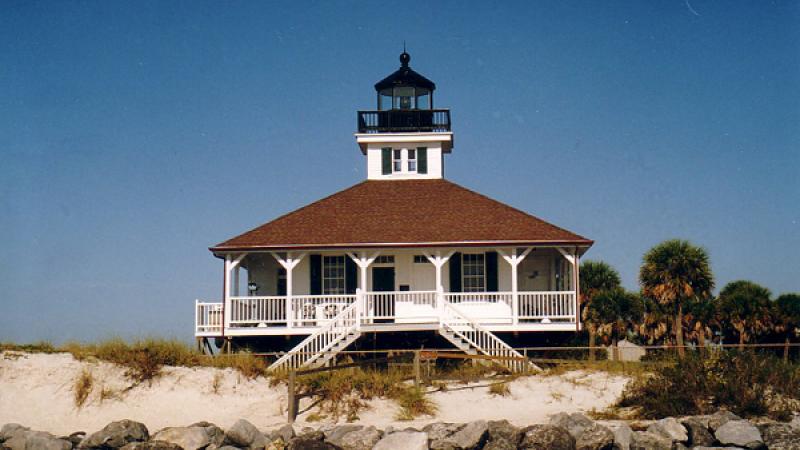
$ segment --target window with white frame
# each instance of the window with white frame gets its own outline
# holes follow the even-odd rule
[[[324,295],[332,295],[345,294],[346,289],[345,282],[345,256],[323,256],[322,273],[322,291]]]
[[[462,254],[462,288],[463,292],[483,292],[486,290],[485,269],[485,254]]]
[[[417,153],[416,149],[407,149],[407,162],[408,172],[417,172]]]
[[[400,149],[394,149],[393,152],[393,170],[395,173],[403,171],[402,170],[403,165],[402,162],[402,150]]]

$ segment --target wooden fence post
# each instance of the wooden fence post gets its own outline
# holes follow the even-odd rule
[[[296,374],[294,370],[289,371],[288,384],[288,404],[287,408],[288,416],[288,423],[294,423],[297,415],[297,403],[295,387],[295,378]]]
[[[421,379],[420,354],[420,350],[415,350],[414,355],[414,369],[415,383],[415,387],[419,388],[421,384]]]

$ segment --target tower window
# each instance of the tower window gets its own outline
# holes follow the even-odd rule
[[[393,168],[394,172],[401,172],[402,170],[402,150],[398,149],[394,149],[396,150],[393,150]]]
[[[411,172],[416,172],[417,170],[417,154],[415,149],[409,149],[407,150],[408,154],[408,171]]]

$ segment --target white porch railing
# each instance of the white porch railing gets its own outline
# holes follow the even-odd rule
[[[405,320],[437,318],[436,307],[436,291],[390,291],[386,292],[364,292],[363,297],[363,312],[362,321],[371,322],[383,320],[389,320],[401,318]]]
[[[552,320],[574,322],[576,317],[575,309],[576,305],[575,300],[575,293],[571,291],[558,292],[546,291],[539,292],[518,292],[518,299],[519,303],[518,316],[519,319],[528,321],[532,320],[546,323]]]
[[[292,297],[292,316],[293,326],[300,327],[308,327],[321,326],[334,318],[343,310],[356,301],[356,295],[342,294],[344,295],[300,295]],[[285,323],[285,315],[283,320]]]
[[[196,299],[195,310],[196,335],[200,336],[207,335],[218,335],[222,332],[223,312],[221,303],[217,303],[201,302]]]
[[[281,296],[270,296],[266,297],[230,297],[230,325],[241,325],[248,324],[265,325],[285,322],[286,297]]]
[[[542,291],[538,292],[517,292],[517,314],[514,318],[514,294],[510,292],[496,292],[442,293],[441,302],[456,305],[463,314],[483,325],[500,325],[565,323],[576,323],[575,293],[571,291]],[[363,324],[373,324],[385,322],[406,323],[441,322],[444,313],[436,291],[394,291],[390,292],[365,292],[361,294],[361,304],[357,309],[357,315]],[[243,329],[251,327],[287,327],[286,311],[287,296],[240,297],[231,297],[226,313],[230,329]],[[300,295],[291,297],[292,314],[291,321],[293,327],[316,328],[324,326],[350,305],[356,302],[357,295]],[[196,336],[217,336],[221,334],[223,321],[223,304],[196,301]]]

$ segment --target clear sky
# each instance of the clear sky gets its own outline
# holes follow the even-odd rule
[[[492,5],[487,2],[118,2],[46,2],[5,0],[0,3],[0,224],[4,242],[0,266],[0,340],[63,340],[156,335],[191,338],[194,298],[219,299],[223,266],[206,248],[365,178],[365,162],[354,141],[356,110],[375,108],[373,84],[396,69],[404,39],[412,57],[411,66],[437,83],[436,106],[451,108],[457,145],[446,161],[447,178],[597,241],[586,258],[607,260],[621,272],[625,286],[635,290],[642,253],[665,238],[685,238],[708,248],[719,287],[734,279],[749,278],[778,293],[800,289],[800,1],[521,2]]]

